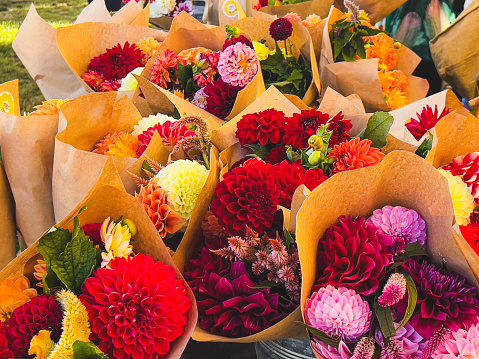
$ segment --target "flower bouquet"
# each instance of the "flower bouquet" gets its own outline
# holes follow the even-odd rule
[[[301,303],[305,322],[311,334],[311,344],[318,358],[358,358],[386,357],[435,358],[447,353],[449,333],[477,324],[477,289],[466,282],[466,278],[477,288],[477,282],[452,236],[451,226],[453,215],[452,203],[446,182],[437,171],[424,160],[408,152],[396,151],[387,155],[379,165],[365,169],[335,175],[310,194],[298,212],[296,232],[302,271],[302,294]],[[443,262],[447,263],[447,270],[439,267]],[[454,303],[453,308],[445,303]]]
[[[197,319],[196,303],[191,291],[174,264],[156,230],[136,199],[112,184],[121,184],[111,160],[105,166],[102,178],[73,212],[44,235],[0,273],[0,306],[2,310],[0,337],[0,353],[9,358],[34,356],[46,358],[69,357],[127,358],[134,357],[179,358],[188,341]]]
[[[4,103],[9,103],[10,112],[5,113],[0,110],[0,144],[2,148],[2,157],[4,166],[16,204],[15,209],[17,226],[27,245],[31,245],[37,238],[55,223],[54,217],[52,195],[52,177],[54,150],[54,139],[58,129],[59,107],[63,104],[64,100],[50,100],[37,107],[35,111],[28,115],[20,116],[20,110],[18,96],[18,81],[0,85],[0,96],[5,98]]]
[[[355,93],[359,95],[363,101],[367,111],[389,111],[413,102],[425,97],[429,86],[426,80],[410,76],[420,61],[420,59],[416,54],[398,42],[396,42],[381,31],[372,27],[367,14],[359,9],[352,1],[346,0],[350,11],[346,15],[332,6],[328,19],[328,26],[324,27],[322,48],[320,63],[321,80],[325,87],[329,86],[346,96]]]
[[[171,29],[163,44],[163,49],[155,57],[150,60],[141,76],[146,78],[158,86],[163,95],[159,96],[158,87],[143,85],[144,81],[139,80],[139,85],[148,103],[153,107],[160,103],[173,103],[180,114],[186,113],[191,114],[196,113],[209,120],[212,131],[221,125],[224,120],[230,120],[256,99],[264,90],[264,85],[257,57],[250,40],[243,35],[238,38],[227,37],[225,28],[208,28],[187,14],[183,13],[174,19]]]
[[[57,30],[39,16],[34,6],[32,5],[12,45],[16,53],[42,92],[43,96],[47,99],[68,97],[72,99],[87,93],[91,92],[79,78],[75,72],[65,60],[60,51],[57,42]],[[96,35],[87,41],[97,38],[102,39],[102,33],[110,26],[128,26],[143,27],[145,32],[143,36],[139,30],[139,35],[144,37],[151,36],[152,32],[147,29],[149,17],[141,7],[133,2],[122,9],[112,17],[106,8],[104,0],[95,0],[83,10],[74,24],[87,23],[96,23],[88,25],[95,27]],[[68,44],[73,45],[77,38],[70,38]],[[115,44],[106,44],[104,48],[98,51],[103,52],[108,47]],[[100,53],[94,53],[89,60]],[[141,38],[129,40],[135,42]],[[78,36],[78,40],[82,38],[83,34]],[[84,52],[76,52],[76,55]],[[88,48],[93,45],[88,44]]]

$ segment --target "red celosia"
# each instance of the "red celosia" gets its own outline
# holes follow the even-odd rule
[[[154,61],[152,68],[151,81],[159,86],[163,88],[168,88],[169,84],[176,80],[176,71],[178,67],[178,58],[174,51],[167,49],[160,53]]]
[[[279,204],[284,207],[290,208],[291,206],[292,197],[296,188],[303,184],[310,190],[314,189],[328,178],[321,169],[306,170],[300,163],[300,161],[292,163],[287,160],[285,160],[280,163],[270,166],[269,173],[273,178],[280,192],[280,197]]]
[[[254,48],[252,43],[249,39],[242,35],[240,35],[240,36],[236,38],[232,38],[226,39],[224,44],[223,45],[223,50],[224,50],[228,47],[237,43],[240,42],[252,48]]]
[[[437,104],[433,112],[432,108],[427,104],[422,110],[422,112],[416,114],[418,119],[411,118],[407,121],[405,125],[407,128],[415,138],[418,142],[424,134],[435,126],[439,120],[445,116],[449,113],[449,109],[446,106],[439,115]]]
[[[135,68],[144,66],[142,61],[144,56],[140,49],[138,49],[134,43],[130,45],[127,41],[123,47],[119,44],[110,49],[107,49],[106,52],[92,59],[89,66],[89,69],[101,73],[104,79],[112,81],[123,79],[129,73],[135,69]]]
[[[273,148],[265,157],[265,162],[272,165],[275,164],[282,162],[282,161],[287,159],[286,148],[286,147],[281,145],[278,147]]]
[[[244,165],[236,168],[224,175],[224,179],[218,185],[216,189],[216,197],[212,203],[212,212],[218,218],[218,222],[224,227],[227,232],[233,235],[243,233],[247,225],[260,234],[270,227],[279,202],[279,192],[272,177],[266,173],[253,166],[246,166]]]
[[[264,111],[244,115],[237,124],[236,136],[243,147],[247,144],[253,144],[258,142],[265,147],[268,143],[275,144],[280,143],[283,136],[282,128],[284,127],[286,119],[284,112],[273,109],[268,109]]]
[[[377,164],[382,161],[385,156],[379,149],[371,147],[372,141],[365,139],[361,141],[359,137],[354,139],[337,145],[329,152],[328,157],[334,159],[333,168],[333,172],[337,173],[338,172],[367,167]]]
[[[84,232],[90,239],[94,244],[96,246],[100,246],[98,247],[105,251],[105,245],[101,237],[100,230],[102,223],[91,223],[93,224],[88,224],[83,226],[82,228]]]
[[[330,147],[342,142],[351,136],[345,132],[350,130],[352,127],[350,120],[345,119],[341,112],[340,112],[332,118],[327,114],[314,109],[309,110],[303,110],[299,113],[294,114],[293,117],[287,117],[284,129],[283,143],[286,145],[291,145],[294,150],[303,149],[308,147],[308,140],[310,136],[314,135],[319,127],[328,123],[328,130],[333,132],[329,144]]]
[[[446,166],[441,168],[450,172],[455,176],[461,176],[462,180],[467,184],[468,188],[470,188],[472,196],[479,199],[479,152],[468,153],[466,156],[460,156],[453,159],[453,162]]]
[[[386,267],[393,262],[393,254],[386,248],[391,241],[391,236],[382,233],[373,225],[368,225],[365,218],[354,218],[341,216],[339,225],[330,227],[326,232],[324,238],[320,241],[318,251],[318,267],[320,274],[317,284],[313,290],[329,285],[336,287],[345,287],[354,290],[361,295],[369,295],[375,292],[386,273]]]
[[[460,226],[460,231],[462,235],[471,248],[475,251],[478,256],[479,254],[479,224],[470,223],[466,226]]]
[[[191,305],[183,280],[176,279],[176,273],[173,267],[154,260],[150,255],[137,254],[134,258],[114,258],[109,264],[111,268],[102,268],[95,271],[92,277],[87,279],[82,289],[83,293],[80,297],[88,312],[92,331],[91,339],[98,343],[99,348],[111,358],[164,358],[170,350],[170,343],[183,334],[187,320],[187,313]]]
[[[28,352],[30,345],[31,339],[35,336],[42,330],[48,330],[52,332],[51,337],[55,343],[59,340],[62,330],[62,312],[54,296],[41,295],[33,298],[27,303],[14,310],[8,323],[7,336],[10,347],[16,354],[19,358],[24,358],[28,357]]]
[[[226,118],[231,112],[235,103],[237,95],[240,89],[239,87],[233,86],[227,84],[220,78],[212,83],[208,83],[204,88],[204,93],[207,97],[206,102],[206,111],[222,119]]]
[[[195,132],[189,130],[184,126],[178,127],[174,127],[172,122],[166,120],[163,124],[159,123],[153,127],[151,127],[145,131],[143,131],[138,137],[139,142],[140,140],[141,145],[137,152],[137,156],[140,157],[148,146],[156,130],[158,132],[166,146],[172,146],[176,145],[177,141],[182,138],[191,136],[195,136]]]
[[[5,322],[1,323],[0,324],[0,359],[7,359],[16,358],[16,356],[14,352],[9,348],[9,345],[6,334],[7,334],[7,325]]]
[[[291,22],[288,19],[284,18],[279,18],[272,22],[269,29],[269,32],[272,38],[277,41],[283,41],[291,37],[293,31],[293,27]]]

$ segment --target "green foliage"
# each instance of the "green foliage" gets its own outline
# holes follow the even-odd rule
[[[194,92],[200,90],[196,83],[193,79],[193,65],[190,64],[186,66],[178,63],[178,68],[176,73],[178,80],[180,89],[184,90],[184,95],[186,100]]]
[[[379,323],[380,329],[382,333],[384,338],[388,338],[394,335],[396,331],[393,320],[391,310],[389,307],[385,308],[378,304],[378,297],[376,297],[374,301],[374,312],[376,316]]]
[[[308,89],[312,81],[312,72],[310,62],[305,61],[302,55],[297,59],[292,56],[284,56],[278,44],[276,42],[276,51],[266,59],[260,62],[263,75],[265,81],[266,89],[273,85],[282,93],[287,94],[292,94],[302,98]]]
[[[324,343],[337,349],[339,346],[339,341],[329,336],[325,333],[320,330],[317,329],[306,324],[301,322],[296,322],[298,323],[304,327],[311,333]]]
[[[424,139],[424,140],[418,148],[415,153],[417,155],[423,158],[427,158],[426,157],[432,149],[434,136],[433,135],[431,132],[427,132],[429,133],[429,137]]]
[[[387,144],[387,136],[392,125],[394,121],[394,117],[385,112],[377,112],[372,115],[368,121],[367,127],[357,136],[363,139],[368,139],[372,141],[371,146],[381,149],[383,147]]]
[[[72,345],[73,351],[73,359],[108,359],[108,356],[104,353],[92,342],[87,343],[82,341],[77,341]]]
[[[397,329],[398,330],[405,326],[412,316],[416,307],[418,294],[416,286],[410,274],[404,270],[400,270],[399,273],[403,274],[406,278],[408,298],[408,305],[403,319],[400,325]]]

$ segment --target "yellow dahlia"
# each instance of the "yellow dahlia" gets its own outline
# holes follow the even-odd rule
[[[119,157],[130,157],[137,158],[137,151],[141,144],[138,139],[138,137],[130,134],[123,134],[115,139],[113,144],[109,144],[108,149],[104,154]]]
[[[128,257],[132,252],[132,246],[130,245],[131,235],[129,227],[120,223],[110,222],[110,216],[103,223],[100,229],[101,238],[105,245],[105,249],[106,253],[102,253],[102,262],[101,266],[103,267],[107,266],[112,259],[116,257]]]
[[[144,38],[139,41],[135,44],[138,49],[143,53],[144,57],[143,62],[146,64],[150,58],[154,56],[154,55],[159,49],[161,45],[161,43],[156,40],[152,37],[147,37],[149,38]]]
[[[206,182],[209,171],[202,165],[195,161],[185,160],[178,160],[160,170],[156,177],[160,186],[168,192],[168,199],[171,201],[173,210],[189,221],[197,199]]]
[[[473,211],[475,207],[474,197],[471,194],[468,189],[467,184],[463,182],[461,176],[453,176],[450,172],[440,169],[439,168],[439,172],[448,180],[451,196],[453,201],[456,220],[459,226],[465,226],[469,224],[470,220],[470,216]]]
[[[24,276],[12,276],[3,281],[0,285],[0,321],[3,322],[7,321],[11,317],[12,311],[30,301],[30,299],[38,295],[36,290],[30,287],[30,281]]]
[[[30,355],[35,355],[37,359],[47,359],[55,346],[55,343],[51,339],[51,331],[47,330],[41,330],[37,335],[33,337],[30,343],[30,347],[28,353]]]
[[[63,100],[61,99],[49,99],[51,100],[43,101],[42,104],[34,107],[35,109],[36,110],[29,114],[32,115],[52,115],[59,114],[61,106],[66,102],[70,100],[68,99]]]
[[[256,53],[259,60],[262,61],[267,59],[270,54],[270,49],[264,44],[263,43],[254,41],[253,43],[254,49]]]
[[[304,26],[308,28],[312,28],[315,26],[322,20],[321,17],[315,14],[311,14],[303,21],[302,22],[303,26]]]

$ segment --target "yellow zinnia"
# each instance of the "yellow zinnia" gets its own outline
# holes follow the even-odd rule
[[[474,197],[469,193],[467,185],[462,181],[461,176],[453,176],[450,172],[440,169],[439,168],[439,172],[448,180],[449,186],[450,191],[454,206],[455,215],[457,223],[461,226],[465,226],[469,224],[470,220],[470,216],[473,211],[475,207]]]
[[[128,225],[121,226],[121,223],[110,222],[110,216],[103,223],[100,229],[101,238],[105,245],[106,253],[102,253],[102,262],[101,266],[104,267],[115,257],[128,257],[132,252],[132,246],[130,245],[131,235]]]

